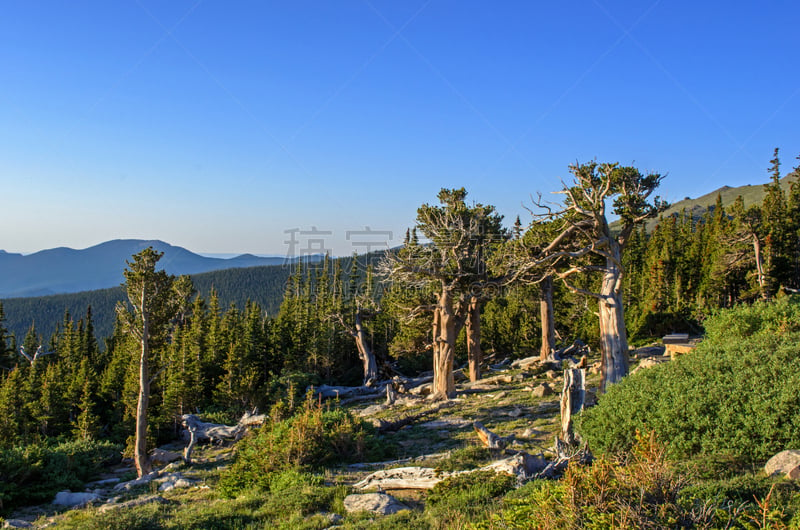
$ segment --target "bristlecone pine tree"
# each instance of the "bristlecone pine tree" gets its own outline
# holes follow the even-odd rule
[[[543,278],[550,276],[560,279],[573,292],[595,298],[598,302],[602,356],[602,391],[628,374],[628,343],[624,319],[622,254],[636,226],[667,207],[657,196],[651,203],[647,200],[663,178],[660,174],[641,174],[637,168],[622,167],[617,164],[591,162],[569,166],[574,178],[572,185],[565,185],[561,192],[565,197],[561,207],[556,211],[540,201],[535,205],[540,213],[535,214],[535,220],[531,229],[536,230],[538,224],[546,223],[551,225],[554,235],[548,244],[543,245],[532,255],[524,256],[515,265],[520,276],[529,271],[535,271]],[[600,288],[596,291],[578,287],[573,279],[588,274],[599,274]],[[613,205],[613,213],[619,216],[620,229],[612,231],[607,218],[607,201]]]
[[[388,253],[380,268],[391,281],[413,289],[435,286],[438,293],[436,303],[430,308],[433,312],[432,334],[433,340],[434,398],[444,399],[455,394],[455,382],[452,374],[456,340],[462,327],[468,325],[467,343],[471,379],[480,378],[480,359],[479,294],[486,279],[486,261],[493,245],[506,239],[508,234],[502,226],[502,216],[496,213],[493,206],[477,204],[470,206],[465,203],[467,193],[464,188],[456,189],[442,189],[438,195],[441,206],[423,204],[417,211],[416,229],[430,242],[423,245],[409,243],[397,253]]]

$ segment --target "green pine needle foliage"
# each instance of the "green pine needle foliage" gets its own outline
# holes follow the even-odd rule
[[[761,302],[718,312],[706,322],[707,338],[694,352],[680,357],[676,361],[642,371],[611,387],[596,406],[582,414],[579,429],[595,452],[606,453],[630,450],[638,430],[653,430],[666,445],[667,454],[675,458],[685,458],[697,455],[724,455],[743,462],[762,462],[781,450],[800,446],[800,301],[799,297],[785,297],[772,303]]]

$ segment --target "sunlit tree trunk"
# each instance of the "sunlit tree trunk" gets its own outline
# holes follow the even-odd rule
[[[378,376],[377,363],[365,330],[362,324],[362,311],[357,309],[355,317],[355,333],[353,334],[356,344],[360,360],[362,361],[364,378],[364,384],[369,385],[377,380]]]
[[[435,311],[434,322],[434,374],[433,389],[434,399],[452,398],[455,394],[455,383],[453,375],[453,366],[455,355],[455,348],[457,333],[456,321],[457,317],[454,307],[452,294],[449,289],[443,288]]]
[[[540,283],[540,309],[541,331],[541,339],[540,360],[545,361],[555,350],[555,327],[553,297],[553,284],[552,277],[548,276]]]
[[[624,311],[621,292],[622,280],[622,271],[619,265],[620,250],[616,245],[612,245],[616,259],[608,258],[599,296],[599,319],[602,362],[601,369],[601,392],[605,391],[609,385],[617,382],[627,375],[629,369],[627,336],[624,319]]]
[[[481,363],[483,358],[483,354],[480,343],[481,330],[480,325],[480,309],[479,298],[472,294],[469,301],[465,322],[470,381],[478,381],[481,377]]]
[[[141,294],[140,312],[142,320],[141,352],[139,366],[139,387],[136,420],[135,439],[134,460],[138,476],[141,477],[151,472],[151,464],[147,449],[147,411],[149,403],[150,390],[149,369],[149,316],[146,304],[146,286],[143,282]]]

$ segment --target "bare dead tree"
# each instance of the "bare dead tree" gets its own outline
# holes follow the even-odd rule
[[[342,314],[331,315],[340,325],[345,332],[354,339],[363,368],[363,385],[370,386],[378,380],[378,371],[376,359],[363,322],[367,318],[373,316],[374,312],[367,310],[358,304],[355,309],[352,325],[346,321]]]
[[[20,346],[20,350],[19,353],[29,362],[32,367],[36,361],[42,356],[49,355],[55,353],[54,351],[47,352],[43,352],[42,349],[43,348],[40,344],[33,356],[31,356],[25,352],[24,346]]]

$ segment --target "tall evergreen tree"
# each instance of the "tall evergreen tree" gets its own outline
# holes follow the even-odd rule
[[[139,478],[150,472],[152,467],[147,450],[148,407],[150,399],[151,374],[150,369],[152,352],[166,342],[170,322],[176,314],[176,301],[173,289],[174,277],[161,270],[156,270],[157,263],[164,254],[149,247],[132,257],[132,261],[127,262],[128,267],[124,272],[128,300],[132,307],[132,312],[120,302],[117,307],[118,314],[127,325],[128,331],[134,336],[140,347],[138,359],[138,379],[139,385],[137,402],[134,459]]]

